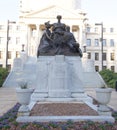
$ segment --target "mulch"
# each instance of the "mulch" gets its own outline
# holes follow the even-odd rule
[[[37,102],[39,103],[36,103],[31,111],[30,116],[84,116],[82,115],[87,116],[85,115],[92,116],[98,116],[98,113],[86,104],[84,103],[71,103],[73,102],[67,103],[43,103]]]

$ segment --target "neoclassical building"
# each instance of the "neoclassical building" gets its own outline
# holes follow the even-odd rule
[[[28,55],[32,56],[36,56],[37,50],[41,36],[42,36],[44,29],[45,31],[44,23],[48,21],[50,21],[50,23],[54,23],[57,22],[57,18],[56,20],[57,15],[62,15],[62,22],[69,26],[70,26],[70,31],[73,32],[74,35],[77,41],[80,43],[82,49],[82,45],[84,44],[84,38],[85,32],[83,31],[84,29],[84,22],[87,18],[86,17],[86,13],[80,9],[81,7],[81,0],[69,0],[65,6],[62,6],[66,3],[61,0],[50,0],[46,1],[46,0],[44,4],[39,4],[44,2],[41,0],[37,0],[35,3],[31,0],[20,0],[20,7],[19,24],[26,27],[26,37],[24,43],[27,50]]]
[[[24,48],[24,49],[27,53],[29,57],[30,56],[36,57],[37,53],[37,49],[40,42],[40,39],[45,29],[44,23],[48,21],[50,21],[50,23],[54,23],[57,22],[57,18],[56,20],[57,15],[62,15],[62,23],[66,23],[65,24],[70,26],[70,30],[74,35],[80,46],[83,52],[85,47],[88,59],[94,60],[94,64],[97,71],[103,70],[102,69],[102,51],[101,47],[102,47],[100,40],[101,36],[101,28],[100,26],[92,25],[88,23],[88,19],[85,11],[81,9],[81,0],[68,0],[66,5],[63,0],[35,0],[37,1],[29,0],[19,0],[19,18],[17,22],[11,21],[10,20],[5,22],[4,23],[0,22],[0,66],[3,67],[9,66],[7,67],[12,68],[13,64],[13,59],[20,56],[19,55],[20,51]],[[116,53],[117,47],[117,27],[113,25],[106,25],[106,23],[104,23],[103,30],[103,68],[107,68],[113,70],[117,73],[117,51]]]
[[[19,9],[20,13],[25,12],[25,13],[28,12],[35,11],[41,9],[43,9],[52,5],[57,5],[66,9],[70,10],[74,10],[81,9],[81,0],[68,0],[67,3],[65,1],[61,0],[35,0],[37,1],[29,0],[19,0]]]
[[[88,59],[92,59],[94,61],[95,69],[98,71],[102,70],[102,68],[105,69],[109,69],[114,71],[117,72],[117,26],[112,24],[113,25],[109,25],[105,23],[103,23],[103,29],[101,29],[101,25],[99,26],[95,25],[95,22],[94,25],[88,25],[86,29],[86,43],[87,49]],[[103,32],[103,41],[101,41],[102,35]]]

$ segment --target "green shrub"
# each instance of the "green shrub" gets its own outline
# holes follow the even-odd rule
[[[3,84],[5,80],[8,75],[8,69],[0,67],[0,87],[2,87],[2,83]]]
[[[108,69],[104,69],[106,70],[103,70],[99,72],[102,77],[108,86],[108,87],[115,88],[115,83],[117,80],[117,73],[115,73],[112,71]]]

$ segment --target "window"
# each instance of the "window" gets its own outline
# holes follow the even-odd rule
[[[114,53],[110,53],[110,58],[113,62],[114,58]]]
[[[110,46],[113,47],[114,45],[114,39],[110,39]]]
[[[104,60],[108,59],[106,57],[106,53],[103,53],[103,60]]]
[[[16,51],[16,58],[20,57],[19,56],[19,51]]]
[[[106,28],[103,28],[103,32],[106,32]]]
[[[87,39],[87,46],[91,46],[91,39]]]
[[[31,36],[34,37],[36,36],[36,30],[34,29],[32,29],[32,33]]]
[[[19,44],[20,42],[20,37],[17,37],[16,40],[16,44]]]
[[[3,53],[4,52],[0,51],[0,59],[4,58],[3,57]]]
[[[12,30],[12,25],[9,25],[9,30]]]
[[[11,65],[9,64],[7,66],[9,72],[11,69]]]
[[[107,69],[107,66],[103,66],[103,69]]]
[[[87,32],[90,32],[91,28],[89,27],[86,28]]]
[[[3,30],[4,29],[4,25],[0,25],[0,30]]]
[[[115,71],[115,67],[113,66],[111,66],[111,70],[114,71]]]
[[[98,71],[99,71],[99,66],[95,66],[95,70]]]
[[[99,46],[99,40],[97,39],[95,39],[95,46]]]
[[[22,9],[22,0],[20,0],[20,6]]]
[[[1,45],[4,41],[4,38],[2,37],[0,37],[0,43]]]
[[[16,30],[20,30],[20,26],[16,26]]]
[[[0,37],[0,45],[2,42],[2,37]]]
[[[98,32],[98,28],[96,27],[95,26],[94,32]]]
[[[103,46],[106,46],[106,39],[103,39]]]
[[[111,33],[114,32],[114,28],[110,28],[110,31]]]
[[[95,60],[99,60],[99,53],[95,53]]]
[[[73,25],[72,28],[72,32],[77,32],[79,27],[77,25]],[[36,28],[35,27],[35,29],[36,29]],[[34,30],[34,29],[33,28],[33,30]]]
[[[6,58],[11,59],[11,51],[8,51],[8,57]]]
[[[91,53],[90,52],[86,53],[88,54],[88,59],[91,59]]]

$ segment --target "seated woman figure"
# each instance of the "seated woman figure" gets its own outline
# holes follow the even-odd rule
[[[37,56],[42,55],[78,55],[82,57],[82,52],[80,48],[79,49],[79,45],[76,41],[73,35],[70,31],[70,27],[65,25],[64,23],[61,23],[61,18],[62,18],[59,14],[57,17],[58,21],[57,23],[49,24],[51,23],[47,22],[45,24],[46,29],[45,32],[42,37],[40,41],[40,46],[39,44]],[[50,29],[51,27],[52,29],[52,30]]]

